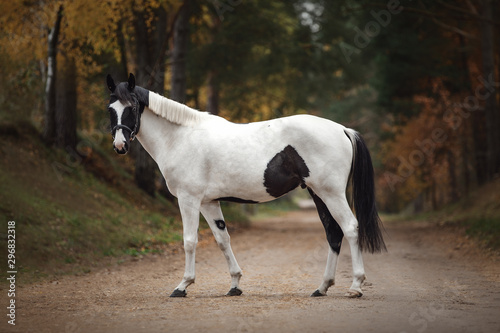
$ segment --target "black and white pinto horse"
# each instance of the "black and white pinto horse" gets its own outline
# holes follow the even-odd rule
[[[380,227],[380,220],[375,206],[373,169],[370,155],[362,138],[357,132],[334,122],[311,115],[298,115],[271,120],[246,124],[236,124],[214,115],[193,109],[135,85],[135,78],[131,73],[128,80],[117,85],[111,77],[107,76],[107,85],[111,93],[108,109],[110,115],[114,149],[119,154],[127,153],[130,141],[136,136],[142,145],[157,163],[172,194],[178,198],[183,225],[183,238],[185,254],[185,272],[182,280],[170,296],[175,297],[186,297],[186,288],[195,281],[195,251],[198,239],[199,213],[203,215],[227,261],[231,278],[231,288],[227,295],[236,296],[242,293],[239,284],[242,273],[230,246],[230,239],[218,201],[229,201],[243,203],[257,203],[271,201],[300,186],[308,189],[315,203],[326,232],[329,249],[328,257],[322,283],[312,296],[324,296],[334,283],[337,261],[343,237],[348,241],[352,255],[353,281],[346,297],[358,297],[362,295],[362,284],[365,279],[365,272],[361,251],[378,252],[385,249]],[[355,217],[346,198],[346,188],[351,178]]]

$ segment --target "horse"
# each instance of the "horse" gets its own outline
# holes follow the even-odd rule
[[[209,113],[196,110],[136,85],[132,72],[127,81],[116,84],[111,76],[107,75],[107,86],[110,92],[109,111],[114,150],[119,154],[127,154],[130,142],[136,137],[158,165],[170,192],[177,198],[183,225],[183,243],[185,255],[185,271],[182,279],[170,297],[185,297],[187,287],[195,282],[195,253],[198,240],[199,214],[203,215],[227,261],[231,280],[228,296],[238,296],[243,293],[239,286],[242,273],[230,245],[230,238],[220,206],[220,201],[244,203],[260,203],[273,200],[300,186],[308,190],[313,199],[325,231],[329,247],[326,267],[321,284],[310,296],[326,296],[329,288],[334,285],[337,261],[344,235],[351,249],[353,277],[352,285],[345,296],[353,298],[363,296],[362,285],[366,277],[361,251],[373,253],[387,250],[381,232],[381,223],[375,203],[374,172],[370,155],[365,142],[359,133],[332,121],[311,115],[296,115],[258,122],[239,124]],[[353,213],[347,199],[346,191],[349,181],[352,185]]]

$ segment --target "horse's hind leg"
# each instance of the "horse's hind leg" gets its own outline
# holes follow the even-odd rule
[[[320,218],[324,227],[329,245],[329,250],[327,262],[322,283],[319,287],[311,296],[326,296],[327,290],[335,284],[335,274],[337,263],[342,241],[344,235],[341,228],[330,213],[326,205],[311,189],[308,189],[315,203]]]
[[[338,194],[320,193],[316,192],[324,201],[329,211],[342,230],[343,233],[349,244],[351,252],[353,275],[353,281],[349,291],[346,294],[347,297],[358,297],[362,296],[361,286],[366,277],[364,267],[362,256],[358,243],[358,222],[350,208],[346,198],[344,194]]]
[[[225,224],[219,202],[202,203],[201,210],[202,215],[204,216],[212,231],[219,247],[223,252],[228,264],[232,282],[230,291],[226,294],[229,296],[238,296],[243,293],[239,287],[239,282],[242,275],[241,269],[236,260],[231,248],[229,235]]]

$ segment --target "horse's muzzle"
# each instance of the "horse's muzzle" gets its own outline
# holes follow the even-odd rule
[[[120,150],[116,148],[114,149],[116,153],[121,154],[122,154],[122,155],[127,153],[129,151],[125,149],[122,149]]]
[[[113,147],[116,153],[121,154],[126,154],[128,151],[129,146],[127,142],[126,142],[121,145],[117,147],[116,145],[113,145]]]

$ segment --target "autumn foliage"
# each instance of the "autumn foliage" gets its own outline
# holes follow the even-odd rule
[[[500,4],[492,0],[350,1],[296,0],[292,1],[164,0],[70,0],[36,1],[14,0],[1,3],[0,65],[0,122],[31,123],[37,128],[49,149],[59,149],[73,157],[88,159],[99,145],[110,147],[105,106],[108,95],[104,82],[105,74],[110,73],[118,80],[125,79],[130,71],[135,73],[139,84],[196,108],[219,114],[234,121],[255,121],[300,113],[318,114],[359,130],[370,146],[376,167],[379,207],[386,211],[431,210],[464,197],[474,189],[494,179],[500,171],[499,53],[498,47]],[[150,195],[165,191],[155,166],[139,145],[131,150],[136,183]]]

